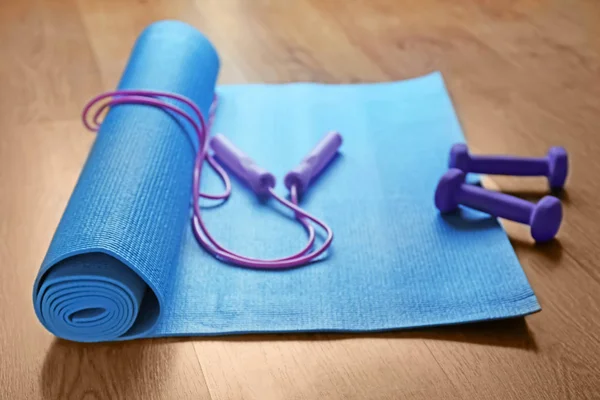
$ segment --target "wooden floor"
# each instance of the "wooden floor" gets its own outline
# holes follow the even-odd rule
[[[459,1],[339,0],[0,0],[0,398],[5,399],[390,399],[600,399],[600,391],[600,181],[600,5],[599,1],[485,0]],[[524,226],[505,224],[525,271],[543,307],[542,312],[522,320],[374,335],[294,335],[148,340],[116,344],[82,345],[54,339],[36,320],[31,301],[32,283],[94,137],[83,129],[78,118],[82,106],[93,94],[115,87],[135,37],[149,22],[167,18],[181,19],[198,27],[210,37],[222,55],[221,83],[310,81],[331,82],[365,82],[408,78],[438,69],[443,72],[471,147],[477,152],[543,155],[550,145],[565,145],[571,157],[572,172],[564,199],[565,221],[557,242],[534,247]],[[504,178],[485,183],[535,200],[546,190],[544,179],[513,180]]]

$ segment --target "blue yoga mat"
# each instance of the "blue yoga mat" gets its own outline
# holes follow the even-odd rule
[[[194,153],[185,124],[161,110],[139,105],[119,105],[109,112],[93,146],[33,287],[33,300],[39,321],[54,335],[76,341],[108,341],[151,337],[232,334],[258,332],[340,331],[349,332],[377,331],[522,316],[539,310],[538,302],[500,225],[489,215],[466,209],[455,215],[441,217],[432,203],[437,181],[447,168],[449,146],[464,139],[440,73],[402,82],[350,85],[286,84],[218,86],[220,101],[213,132],[221,132],[279,179],[278,191],[285,194],[282,178],[316,143],[327,130],[339,130],[345,138],[340,154],[301,201],[306,210],[325,220],[336,233],[332,248],[322,260],[301,268],[278,272],[250,270],[221,263],[203,251],[192,236],[190,221],[191,182]],[[162,21],[149,26],[138,39],[118,88],[172,91],[193,99],[206,115],[213,97],[219,68],[218,55],[208,40],[195,29],[178,21]],[[277,257],[297,251],[305,242],[305,233],[288,212],[258,198],[233,177],[233,195],[225,205],[204,204],[204,216],[210,231],[228,247],[252,257]],[[223,191],[217,178],[206,167],[202,190],[213,193]]]

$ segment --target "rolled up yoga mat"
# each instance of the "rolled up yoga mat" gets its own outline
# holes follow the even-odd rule
[[[162,110],[142,105],[117,105],[107,114],[43,262],[33,288],[33,301],[38,319],[53,335],[75,341],[94,342],[165,336],[215,335],[260,332],[336,331],[377,331],[521,316],[540,310],[536,299],[500,225],[488,215],[465,209],[456,215],[439,216],[432,201],[437,181],[447,168],[448,148],[464,139],[440,73],[401,82],[349,85],[288,84],[284,85],[237,85],[217,87],[220,100],[213,131],[222,133],[278,177],[277,190],[284,194],[283,174],[296,165],[325,132],[336,129],[344,135],[343,151],[301,199],[305,209],[328,222],[337,236],[325,257],[304,267],[282,271],[251,270],[222,263],[204,251],[192,236],[190,204],[195,151],[184,123]],[[118,88],[123,89],[150,89],[177,93],[191,98],[207,116],[214,94],[219,68],[218,54],[208,40],[192,27],[177,21],[163,21],[150,25],[137,40]],[[232,176],[233,195],[226,204],[203,204],[206,224],[211,232],[228,247],[250,256],[275,257],[297,250],[305,234],[292,220],[294,216],[257,197]],[[221,192],[220,182],[206,169],[202,191]]]

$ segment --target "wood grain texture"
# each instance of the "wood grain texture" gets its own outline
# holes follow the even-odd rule
[[[599,162],[600,90],[600,2],[556,0],[457,1],[333,0],[0,0],[0,399],[314,399],[459,399],[600,399],[600,255]],[[82,104],[95,93],[115,86],[136,36],[149,22],[167,18],[183,19],[207,33],[222,56],[221,83],[298,81],[361,82],[408,78],[436,70],[442,70],[471,147],[480,153],[544,154],[550,145],[564,144],[572,159],[572,172],[564,198],[565,221],[557,242],[534,247],[525,227],[505,222],[514,247],[544,310],[528,319],[375,335],[287,335],[151,340],[115,344],[85,345],[56,340],[36,321],[31,304],[31,285],[94,137],[81,128],[78,118]],[[486,181],[487,186],[535,200],[546,191],[544,180],[500,178]]]

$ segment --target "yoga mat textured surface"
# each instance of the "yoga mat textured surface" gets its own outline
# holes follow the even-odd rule
[[[435,73],[413,80],[391,83],[348,85],[293,84],[281,85],[244,85],[219,87],[220,102],[213,132],[221,132],[279,179],[278,190],[284,193],[282,176],[301,160],[327,130],[339,130],[345,138],[340,154],[309,190],[301,205],[330,224],[336,236],[327,257],[306,267],[280,272],[250,270],[223,264],[205,253],[193,239],[190,222],[191,177],[194,153],[185,124],[156,108],[134,105],[115,106],[107,115],[69,202],[34,285],[33,300],[41,324],[57,336],[78,341],[103,341],[163,336],[202,335],[260,332],[330,331],[375,331],[521,316],[540,310],[536,299],[500,225],[488,215],[464,209],[457,215],[441,217],[432,203],[437,181],[446,169],[449,146],[464,139],[440,73]],[[149,26],[138,40],[118,88],[166,90],[191,97],[207,115],[219,69],[218,56],[210,43],[197,30],[180,22],[164,21]],[[292,253],[303,245],[306,234],[287,212],[256,197],[233,177],[233,195],[225,205],[204,208],[208,228],[227,246],[249,256],[274,257]],[[221,192],[219,180],[206,167],[202,187],[206,192]]]

